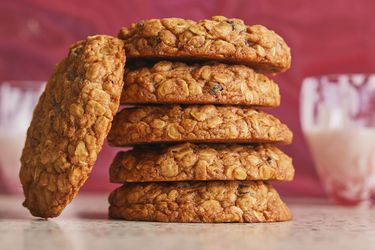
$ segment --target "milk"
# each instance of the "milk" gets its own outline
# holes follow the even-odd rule
[[[305,135],[308,143],[320,177],[327,191],[334,199],[347,203],[356,203],[370,199],[371,193],[375,192],[375,128],[354,127],[352,128],[326,129],[322,130],[306,131]]]
[[[6,82],[0,85],[0,160],[2,183],[8,192],[21,192],[21,185],[18,176],[20,165],[20,159],[26,136],[28,126],[29,126],[32,116],[33,110],[41,93],[44,88],[44,83],[40,82],[20,81],[13,81],[9,82]]]
[[[0,133],[0,164],[2,167],[2,177],[6,183],[7,192],[8,191],[13,193],[17,193],[21,191],[21,185],[18,179],[18,175],[20,167],[20,159],[26,135],[26,130],[11,131],[7,132],[2,130]]]
[[[300,114],[302,129],[307,141],[322,183],[329,197],[346,204],[371,203],[375,197],[375,74],[339,74],[305,78],[302,84]]]

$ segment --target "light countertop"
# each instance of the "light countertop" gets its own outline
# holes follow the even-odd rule
[[[106,195],[79,195],[58,219],[46,220],[33,219],[21,205],[22,197],[14,197],[0,196],[0,250],[23,249],[38,250],[49,249],[63,250],[94,249],[135,249],[139,250],[160,249],[182,250],[187,249],[267,249],[271,250],[316,249],[320,250],[349,249],[359,250],[364,249],[375,250],[375,209],[355,209],[330,205],[323,200],[312,200],[292,199],[286,200],[294,214],[294,220],[290,222],[262,224],[179,224],[115,221],[106,219],[107,209],[107,200]]]

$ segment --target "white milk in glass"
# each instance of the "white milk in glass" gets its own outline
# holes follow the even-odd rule
[[[31,120],[33,111],[34,108],[44,87],[44,82],[20,81],[11,81],[9,82],[5,82],[0,85],[0,157],[1,175],[4,185],[8,192],[16,193],[21,191],[21,185],[18,177],[20,166],[20,159],[26,136],[27,129]]]
[[[353,74],[355,75],[345,74],[341,75],[331,75],[306,78],[303,82],[301,94],[301,106],[300,115],[302,128],[320,178],[329,197],[343,204],[371,204],[375,197],[375,75]]]
[[[23,147],[26,134],[24,130],[13,131],[9,131],[9,132],[1,130],[0,133],[0,148],[1,146],[0,155],[0,164],[2,167],[2,177],[7,183],[7,191],[14,192],[21,192],[21,185],[19,181],[17,181],[18,176],[20,167],[20,159]]]
[[[319,175],[328,193],[330,193],[334,199],[344,203],[358,203],[364,200],[370,199],[371,195],[375,190],[375,129],[371,128],[355,128],[351,129],[337,129],[309,132],[305,133],[306,138],[310,147]]]

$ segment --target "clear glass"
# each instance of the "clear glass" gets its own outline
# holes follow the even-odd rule
[[[329,197],[335,202],[346,205],[373,204],[375,197],[375,75],[357,74],[342,74],[338,75],[329,75],[305,78],[303,82],[300,99],[300,116],[303,131],[312,155],[321,181]]]
[[[0,161],[2,185],[7,193],[17,193],[21,192],[21,185],[18,176],[20,165],[20,158],[24,144],[28,127],[32,117],[33,110],[44,88],[45,83],[37,81],[8,81],[0,83]]]

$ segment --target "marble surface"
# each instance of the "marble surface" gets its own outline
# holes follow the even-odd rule
[[[107,203],[105,195],[79,195],[59,218],[50,220],[33,219],[21,205],[22,197],[14,197],[0,196],[0,250],[36,249],[40,250],[47,249],[68,250],[85,249],[137,249],[141,250],[156,249],[255,249],[259,250],[264,249],[272,250],[315,249],[323,250],[328,249],[375,249],[375,209],[356,209],[344,207],[333,206],[322,200],[291,199],[286,200],[294,214],[294,220],[290,222],[263,224],[176,224],[137,222],[115,221],[106,219]]]

